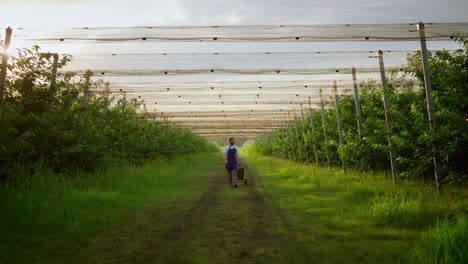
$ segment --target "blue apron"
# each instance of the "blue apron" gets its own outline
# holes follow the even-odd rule
[[[237,160],[236,156],[237,150],[235,147],[231,149],[230,145],[229,144],[229,149],[227,155],[228,164],[226,164],[226,170],[228,171],[237,170]]]

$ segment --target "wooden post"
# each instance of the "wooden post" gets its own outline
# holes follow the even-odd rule
[[[56,82],[58,63],[59,55],[55,53],[54,55],[53,53],[53,61],[51,77],[50,91],[51,97],[52,99],[55,95],[56,91]]]
[[[269,133],[273,138],[274,141],[277,146],[281,145],[280,144],[280,134],[278,130],[278,119],[274,117],[274,127],[272,131],[272,132]],[[274,153],[275,157],[277,157],[278,158],[280,154],[279,151],[280,150],[275,150]]]
[[[361,143],[362,143],[363,139],[363,129],[361,123],[362,119],[361,112],[359,94],[357,82],[356,71],[356,70],[353,66],[352,71],[352,75],[354,92],[355,106],[356,110],[357,124],[359,138]],[[362,172],[364,176],[366,176],[367,172],[366,168],[364,168]]]
[[[304,116],[303,105],[304,104],[300,103],[301,116],[303,132],[303,140],[305,149],[306,161],[308,165],[310,163],[309,158],[308,143],[306,139],[306,135],[307,133],[305,120]]]
[[[432,97],[432,92],[431,75],[430,70],[428,66],[428,58],[426,42],[425,31],[425,27],[424,23],[420,22],[417,26],[419,33],[420,40],[423,70],[424,72],[424,78],[425,90],[427,105],[427,110],[431,128],[432,141],[432,150],[433,158],[434,170],[437,192],[440,193],[442,192],[441,179],[442,178],[440,165],[438,162],[436,154],[434,143],[433,145],[437,130],[436,123],[435,115],[436,109],[435,111],[434,103]]]
[[[298,160],[301,160],[302,156],[302,147],[301,140],[299,138],[299,127],[298,123],[299,123],[297,119],[296,108],[294,108],[294,125],[296,129],[296,137],[297,151],[299,155]]]
[[[87,100],[88,100],[90,84],[90,77],[92,76],[92,72],[89,70],[87,70],[84,76],[85,76],[85,84],[83,90],[82,106],[82,110],[80,120],[80,124],[84,129],[86,114],[86,110],[88,102]]]
[[[316,133],[315,122],[314,113],[311,107],[311,102],[310,97],[308,97],[309,111],[309,116],[311,124],[311,127],[313,139],[313,146],[316,163],[318,165],[320,165],[318,153],[317,148],[317,142]]]
[[[287,121],[286,117],[286,113],[284,113],[283,116],[283,136],[282,141],[284,144],[287,140],[288,136],[288,125],[286,119]],[[283,153],[283,157],[288,158],[286,154],[285,156],[283,151]]]
[[[52,69],[51,76],[51,81],[49,91],[49,100],[48,111],[49,113],[53,110],[52,109],[54,103],[54,99],[56,92],[56,80],[58,64],[58,58],[60,57],[56,53],[52,55],[53,59]]]
[[[104,97],[103,114],[105,116],[107,116],[109,100],[110,88],[110,83],[106,81],[103,96]]]
[[[9,26],[6,30],[6,33],[4,43],[4,50],[2,56],[2,64],[0,70],[0,117],[2,116],[2,112],[4,103],[5,95],[5,84],[8,68],[7,70],[8,60],[8,49],[10,45],[11,41],[12,30]]]
[[[166,113],[164,116],[165,127],[166,126],[170,125],[169,124],[169,117]]]
[[[122,107],[121,112],[123,116],[125,114],[126,106],[126,91],[121,92],[123,93],[122,102]]]
[[[138,99],[136,98],[134,98],[132,99],[133,103],[134,109],[132,113],[133,116],[132,119],[133,124],[137,123],[136,122],[136,108],[138,103],[137,101]]]
[[[395,184],[396,186],[397,182],[396,168],[394,163],[392,147],[392,128],[391,124],[390,111],[389,102],[387,96],[388,91],[387,90],[385,72],[383,58],[383,53],[380,49],[378,53],[378,54],[380,70],[382,86],[383,90],[383,99],[385,114],[386,127],[387,133],[389,152],[391,169],[394,186]]]
[[[291,120],[290,112],[288,110],[288,136],[290,139],[292,147],[293,159],[294,160],[296,160],[296,151],[294,149],[294,139],[292,135],[292,125],[290,120]]]
[[[322,93],[322,89],[319,90],[320,94],[321,108],[323,127],[325,143],[327,160],[328,168],[330,170],[332,169],[330,157],[329,152],[329,145],[327,131],[326,113],[325,111],[323,98]]]
[[[356,70],[353,66],[352,70],[352,74],[354,90],[355,107],[356,109],[357,123],[358,131],[360,139],[362,140],[363,136],[363,131],[362,127],[360,123],[362,118],[361,113],[360,104],[358,87],[357,82],[356,74]]]
[[[333,81],[334,91],[335,103],[336,107],[337,117],[338,130],[340,147],[343,147],[344,145],[344,141],[342,133],[342,129],[341,116],[340,110],[339,99],[337,91],[337,85],[336,81]],[[339,155],[341,156],[342,166],[344,174],[348,173],[347,172],[346,164],[344,160],[344,155]]]

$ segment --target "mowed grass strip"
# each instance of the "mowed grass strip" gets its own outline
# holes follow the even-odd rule
[[[169,160],[156,160],[139,167],[126,164],[117,165],[91,174],[78,175],[72,179],[64,179],[46,171],[39,174],[19,177],[14,181],[0,188],[0,263],[113,263],[112,259],[133,256],[134,251],[142,247],[148,237],[159,231],[163,232],[170,227],[172,218],[180,216],[196,203],[200,195],[208,189],[213,179],[213,169],[220,160],[220,153],[210,153],[176,157]]]
[[[301,263],[294,260],[294,249],[283,237],[278,231],[274,223],[263,196],[259,193],[254,178],[250,177],[250,173],[246,170],[248,185],[240,184],[236,189],[220,181],[216,187],[204,197],[200,199],[197,207],[186,215],[186,219],[180,230],[179,236],[168,243],[165,250],[161,252],[153,263],[190,263],[194,264],[227,263],[245,264],[250,263],[266,264]]]
[[[460,200],[456,206],[450,206],[451,201],[457,200],[467,190],[462,186],[445,188],[445,193],[441,196],[436,194],[433,187],[412,181],[400,181],[399,186],[393,186],[391,179],[385,179],[384,174],[372,173],[363,178],[362,173],[350,170],[346,176],[338,167],[329,172],[327,168],[306,165],[253,153],[250,153],[243,158],[255,171],[262,184],[265,197],[269,197],[271,210],[276,212],[278,224],[282,222],[284,233],[297,240],[307,252],[316,263],[417,263],[456,263],[462,259],[466,259],[466,242],[459,242],[460,237],[467,238],[467,231],[461,231],[459,223],[466,223],[466,201]],[[441,221],[447,222],[452,215],[456,220],[454,232],[459,232],[452,236],[448,235],[444,237],[444,241],[435,243],[429,247],[427,243],[422,243],[431,229]],[[448,254],[455,254],[453,258],[444,256]],[[443,261],[444,258],[456,261]]]

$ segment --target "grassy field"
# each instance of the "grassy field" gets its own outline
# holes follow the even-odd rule
[[[132,243],[143,243],[146,234],[142,232],[127,232],[138,226],[145,227],[145,221],[156,221],[147,217],[157,209],[171,206],[159,218],[157,228],[163,230],[168,228],[172,217],[182,214],[189,209],[209,186],[214,176],[210,171],[220,158],[218,153],[192,155],[175,158],[168,161],[161,160],[148,163],[143,166],[120,165],[91,174],[78,175],[73,179],[62,179],[48,172],[19,179],[8,187],[0,190],[0,263],[99,263],[105,258],[106,248],[125,236],[136,236]],[[125,250],[129,251],[138,245],[126,245]]]
[[[466,187],[448,187],[441,197],[435,193],[433,186],[424,186],[415,182],[402,182],[396,187],[392,185],[391,179],[385,179],[381,174],[373,174],[363,178],[362,174],[351,170],[346,176],[339,168],[329,171],[325,168],[304,165],[284,160],[256,155],[251,153],[245,159],[261,181],[263,193],[285,234],[298,241],[313,259],[315,263],[462,263],[468,260],[467,243],[468,237],[466,200],[460,200],[451,206],[451,202],[467,194]]]
[[[403,182],[395,188],[391,181],[379,174],[369,175],[365,178],[359,173],[351,171],[345,176],[337,169],[331,172],[326,169],[242,152],[248,165],[246,173],[249,184],[235,189],[228,185],[220,153],[192,155],[151,162],[141,166],[119,165],[91,174],[78,175],[73,179],[64,179],[47,172],[19,179],[2,190],[0,208],[0,263],[222,263],[246,264],[251,263],[279,264],[332,263],[464,263],[467,257],[467,234],[466,201],[462,199],[455,203],[450,203],[465,194],[462,186],[446,188],[445,195],[438,196],[431,186],[423,186],[414,182]]]

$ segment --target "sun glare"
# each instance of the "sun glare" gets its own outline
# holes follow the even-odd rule
[[[80,54],[80,51],[84,48],[85,44],[72,43],[68,44],[58,43],[44,43],[39,45],[40,51],[45,53],[46,52],[62,54],[68,54],[72,55],[76,54]],[[26,41],[12,37],[10,45],[6,53],[11,56],[17,56],[19,50],[25,48],[30,48],[37,44],[27,41]]]

